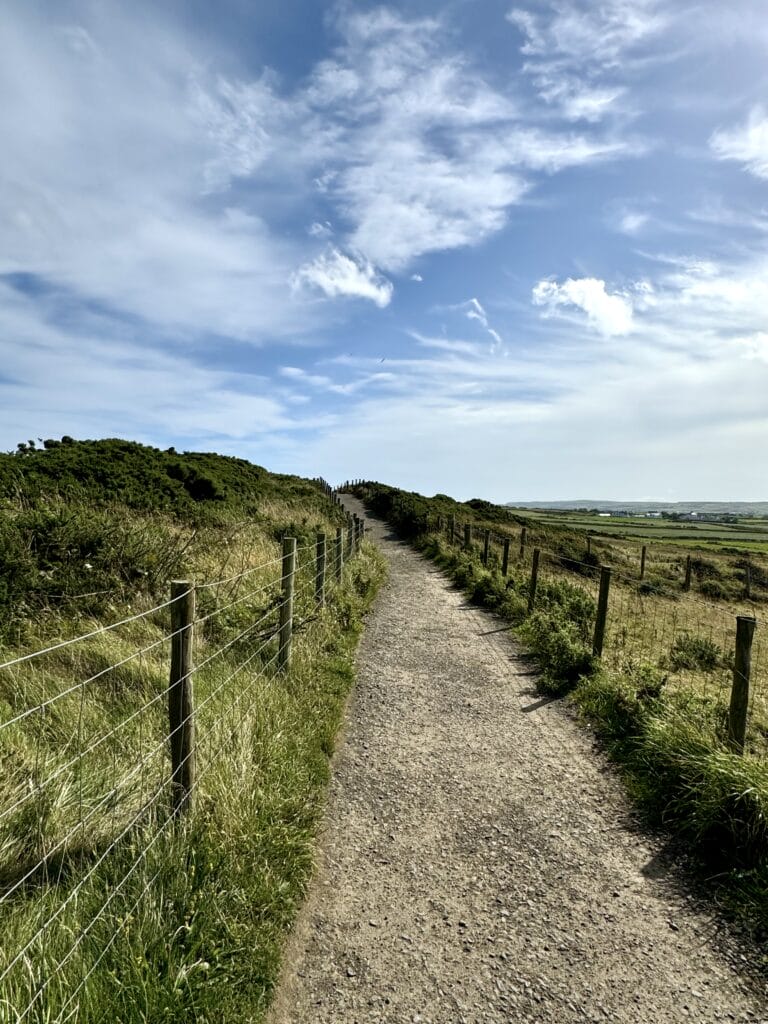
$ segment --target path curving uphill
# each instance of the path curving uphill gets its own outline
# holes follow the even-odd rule
[[[372,533],[390,562],[390,577],[368,622],[358,657],[358,681],[334,767],[315,880],[288,946],[282,980],[269,1019],[272,1024],[482,1024],[513,1021],[584,1022],[768,1021],[768,1003],[736,973],[740,952],[722,940],[716,921],[688,895],[660,841],[638,830],[620,784],[584,729],[559,705],[538,696],[532,671],[496,618],[469,605],[437,569],[373,521]],[[346,506],[362,515],[360,503],[346,496]]]

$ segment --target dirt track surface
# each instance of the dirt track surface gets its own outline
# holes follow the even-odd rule
[[[374,523],[372,531],[390,562],[391,576],[368,623],[359,653],[358,682],[337,756],[312,890],[290,940],[271,1024],[413,1024],[487,1024],[511,1021],[584,1022],[768,1021],[766,1001],[738,975],[740,952],[689,894],[661,842],[640,832],[619,783],[586,732],[558,702],[546,702],[536,692],[532,671],[494,617],[472,607],[432,565]],[[347,497],[346,506],[362,514],[362,507]]]

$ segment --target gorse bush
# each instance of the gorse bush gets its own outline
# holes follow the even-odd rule
[[[526,645],[536,656],[542,670],[541,683],[543,689],[550,693],[561,694],[573,689],[582,677],[594,671],[594,660],[590,647],[585,641],[582,629],[577,622],[569,619],[563,614],[541,611],[533,613],[520,627],[519,634]]]
[[[114,613],[118,605],[138,599],[164,597],[169,578],[206,572],[206,561],[227,561],[235,549],[242,558],[248,531],[259,537],[258,547],[261,554],[265,535],[277,542],[285,533],[296,537],[300,545],[311,542],[322,515],[328,513],[326,499],[310,481],[270,473],[243,460],[206,453],[177,453],[119,440],[75,441],[70,438],[58,442],[46,441],[44,449],[29,448],[12,455],[0,454],[0,637],[22,639],[26,624],[53,614],[66,618]],[[342,521],[337,512],[330,512],[340,526]]]
[[[682,669],[711,671],[723,665],[723,653],[721,648],[708,638],[692,635],[688,633],[681,633],[675,637],[671,645],[668,657],[669,666],[674,672]]]

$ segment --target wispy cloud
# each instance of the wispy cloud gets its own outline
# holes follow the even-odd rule
[[[751,111],[746,122],[731,129],[722,129],[713,133],[710,139],[710,145],[715,154],[721,159],[735,160],[743,163],[748,171],[758,178],[768,179],[768,113],[762,106],[755,106]]]
[[[583,0],[548,0],[533,10],[516,6],[508,12],[507,19],[520,31],[524,40],[521,51],[528,59],[525,67],[542,99],[557,110],[566,120],[596,122],[626,107],[627,88],[617,79],[626,73],[628,63],[644,45],[663,30],[669,19],[657,0],[611,0],[598,4]]]
[[[492,338],[494,346],[500,346],[502,343],[501,335],[490,324],[486,311],[480,302],[475,296],[465,302],[451,308],[462,312],[469,319],[478,322],[490,336]]]
[[[535,14],[524,8],[512,8],[507,16],[527,37],[522,51],[530,56],[557,57],[580,67],[586,64],[612,67],[638,46],[660,32],[668,21],[668,16],[663,13],[659,0],[610,0],[596,5],[589,0],[548,0],[539,6]]]
[[[450,45],[442,23],[436,19],[411,20],[382,9],[356,13],[343,24],[344,41],[334,59],[323,62],[314,73],[308,92],[316,116],[335,125],[335,168],[317,176],[320,190],[352,225],[348,242],[384,270],[400,273],[416,256],[477,244],[506,225],[508,209],[520,202],[532,186],[528,172],[556,173],[572,166],[638,153],[638,144],[627,140],[553,131],[549,128],[530,126],[530,113],[494,86]],[[337,120],[339,97],[344,99],[344,118]],[[606,99],[595,94],[592,101],[595,106]]]
[[[294,281],[297,286],[312,286],[322,291],[326,296],[331,298],[340,296],[362,298],[372,301],[381,308],[389,304],[393,290],[392,283],[378,273],[372,265],[364,257],[348,255],[331,246],[325,253],[300,268],[294,276]]]

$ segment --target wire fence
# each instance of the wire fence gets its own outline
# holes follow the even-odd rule
[[[0,758],[0,926],[5,934],[0,953],[0,1022],[77,1020],[79,994],[119,936],[126,897],[142,882],[132,914],[158,875],[153,852],[174,827],[183,828],[204,781],[224,757],[237,756],[263,688],[290,667],[293,648],[324,614],[325,604],[344,583],[350,558],[356,556],[365,533],[364,521],[349,516],[348,527],[301,545],[286,537],[282,555],[220,580],[174,584],[170,599],[111,624],[0,663]],[[56,1017],[50,1017],[48,995],[56,990]],[[92,940],[97,934],[100,953],[94,959]],[[76,933],[72,927],[72,911],[79,907]],[[91,914],[82,917],[82,906],[94,906]]]
[[[725,603],[709,600],[691,587],[690,573],[683,572],[676,590],[643,587],[647,574],[639,567],[603,566],[589,549],[584,559],[530,543],[525,527],[514,535],[479,529],[441,517],[435,525],[446,542],[500,575],[527,599],[527,615],[563,597],[554,591],[565,583],[569,594],[582,596],[575,617],[583,628],[582,640],[591,646],[604,668],[630,681],[642,698],[674,693],[676,709],[708,721],[714,734],[720,734],[732,749],[768,757],[768,662],[767,623],[755,615],[754,603],[743,601]],[[601,584],[604,589],[603,626],[599,625],[601,614]]]

